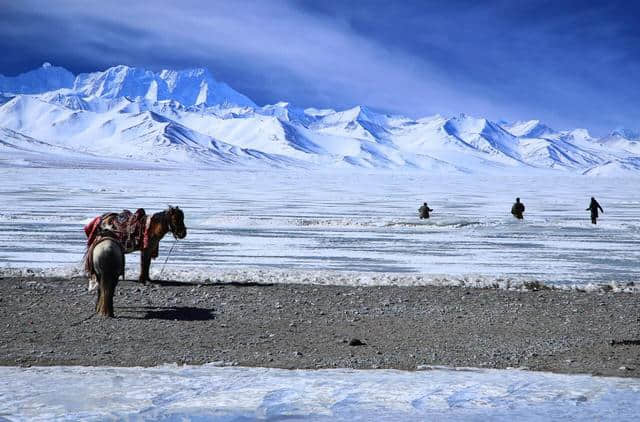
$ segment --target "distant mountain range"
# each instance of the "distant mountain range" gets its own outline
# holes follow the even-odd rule
[[[301,109],[284,102],[259,107],[249,98],[214,78],[207,69],[152,71],[124,66],[115,66],[102,72],[74,75],[65,69],[45,63],[41,68],[13,77],[0,76],[0,166],[156,166],[210,168],[237,166],[248,167],[361,168],[406,169],[470,173],[544,169],[596,175],[640,174],[640,134],[622,128],[602,138],[594,138],[584,129],[557,131],[536,120],[512,123],[496,122],[464,115],[454,117],[432,116],[419,119],[387,115],[362,106],[340,111],[329,109]]]

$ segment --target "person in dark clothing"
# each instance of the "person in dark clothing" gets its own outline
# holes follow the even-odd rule
[[[513,215],[518,219],[523,219],[523,214],[525,210],[525,208],[524,204],[520,202],[520,198],[516,198],[516,202],[513,205],[511,211],[512,215]]]
[[[591,201],[588,208],[586,210],[591,212],[591,220],[592,224],[597,224],[597,219],[599,216],[598,209],[603,213],[604,213],[603,209],[594,197],[591,197]]]
[[[428,214],[434,210],[432,209],[430,209],[425,201],[422,206],[419,209],[419,213],[420,219],[426,219],[430,218],[430,214]]]

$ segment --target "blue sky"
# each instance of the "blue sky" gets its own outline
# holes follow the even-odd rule
[[[118,63],[156,69],[165,68],[208,67],[215,76],[261,104],[287,101],[300,106],[345,108],[359,103],[415,117],[438,113],[452,116],[462,112],[495,120],[539,119],[558,129],[584,127],[599,135],[620,127],[640,129],[640,3],[608,1],[405,1],[179,1],[72,1],[0,0],[0,74],[14,75],[36,67],[46,60],[76,73],[101,70]]]

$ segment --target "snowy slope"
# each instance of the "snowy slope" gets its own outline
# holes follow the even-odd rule
[[[601,176],[612,176],[619,177],[637,175],[640,173],[640,158],[636,157],[613,160],[593,167],[583,172],[584,175]]]
[[[6,128],[0,128],[0,166],[20,166],[37,165],[37,163],[50,161],[54,160],[65,161],[75,160],[89,157],[70,149],[42,142]]]
[[[610,136],[600,139],[595,139],[584,129],[575,129],[571,131],[557,131],[542,123],[537,120],[533,120],[504,126],[509,132],[520,139],[520,148],[523,159],[534,166],[566,170],[580,171],[585,174],[598,174],[621,175],[634,168],[632,164],[613,165],[617,163],[632,160],[634,154],[640,154],[640,148],[634,151],[634,142],[623,138],[619,133],[615,132]],[[601,166],[605,166],[606,170],[598,170]]]
[[[640,155],[640,136],[631,132],[626,132],[614,131],[609,135],[596,141],[608,148],[619,150],[638,155]]]
[[[514,165],[521,161],[518,149],[518,142],[517,138],[506,131],[498,125],[485,119],[476,119],[463,114],[458,117],[448,119],[442,127],[448,135],[459,139],[477,150],[485,153],[506,164]]]
[[[99,113],[93,111],[69,109],[58,104],[53,104],[32,96],[17,96],[0,107],[0,127],[7,131],[18,133],[40,140],[38,151],[44,153],[43,145],[50,145],[50,152],[58,154],[62,150],[87,154],[112,159],[122,158],[145,162],[169,164],[262,164],[280,166],[293,165],[298,166],[302,165],[289,157],[266,153],[248,148],[239,148],[191,129],[151,111],[141,111],[137,108],[130,109],[130,103],[125,101],[105,112]]]
[[[248,163],[282,166],[406,169],[446,172],[529,171],[533,169],[553,169],[585,174],[624,174],[637,171],[636,161],[640,154],[640,141],[633,131],[619,130],[601,139],[592,138],[586,130],[557,131],[537,120],[509,123],[492,121],[462,114],[455,117],[435,116],[418,119],[388,115],[364,106],[357,106],[344,110],[300,108],[284,102],[259,107],[247,97],[218,81],[206,69],[170,70],[154,71],[121,65],[102,71],[74,76],[64,69],[46,64],[42,68],[14,77],[0,77],[0,127],[50,146],[52,157],[63,151],[151,163],[244,165]],[[45,158],[47,147],[38,152]]]

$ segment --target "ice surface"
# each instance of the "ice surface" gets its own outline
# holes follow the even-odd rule
[[[640,409],[640,380],[543,373],[517,370],[455,370],[443,368],[412,372],[389,370],[288,370],[207,365],[195,367],[169,365],[155,368],[100,368],[82,367],[0,368],[0,416],[12,419],[45,420],[97,420],[114,419],[167,421],[194,420],[232,421],[289,419],[319,421],[342,420],[504,420],[635,420]]]
[[[176,244],[166,268],[162,265],[174,240],[169,236],[160,243],[160,258],[152,265],[152,277],[199,281],[210,280],[309,282],[324,284],[441,284],[514,287],[534,279],[551,285],[587,287],[602,284],[634,290],[626,284],[640,282],[640,204],[634,179],[588,178],[577,176],[439,176],[435,175],[285,171],[172,171],[0,168],[0,195],[5,202],[0,214],[0,267],[5,274],[30,268],[46,275],[78,275],[86,240],[81,227],[101,212],[142,207],[150,213],[160,211],[169,204],[182,206],[189,236]],[[606,210],[596,227],[591,224],[586,210],[590,196],[595,196]],[[520,196],[527,207],[524,221],[517,221],[508,213],[515,197]],[[431,220],[417,220],[417,209],[425,199],[434,210]],[[128,257],[128,278],[137,276],[138,254]]]

